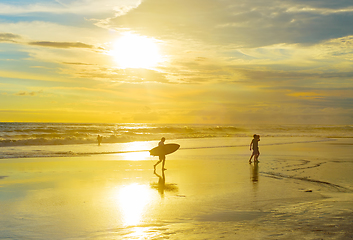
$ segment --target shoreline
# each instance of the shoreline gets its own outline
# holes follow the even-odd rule
[[[167,170],[163,173],[159,167],[154,174],[152,165],[159,159],[151,156],[141,161],[141,153],[116,154],[69,157],[13,159],[0,159],[0,209],[3,213],[0,217],[0,238],[24,239],[101,239],[136,239],[143,238],[162,239],[168,237],[172,239],[181,239],[220,238],[231,239],[235,237],[243,239],[319,239],[342,239],[353,236],[351,225],[353,213],[353,178],[351,174],[353,167],[350,148],[353,141],[345,140],[295,143],[282,145],[268,145],[260,143],[260,164],[249,164],[250,151],[248,147],[204,148],[179,150],[175,153],[167,156],[166,166]]]
[[[140,160],[146,159],[146,155],[151,148],[155,147],[158,142],[157,140],[153,141],[138,141],[122,143],[102,143],[101,145],[93,144],[55,145],[29,145],[6,147],[0,147],[1,152],[0,161],[4,159],[17,159],[40,158],[71,157],[75,157],[110,154],[125,154],[142,152],[146,153]],[[198,138],[176,139],[168,140],[169,143],[179,143],[182,147],[178,150],[188,150],[216,148],[244,148],[248,147],[249,137],[213,137],[211,138]],[[306,143],[332,141],[336,141],[339,140],[335,138],[315,137],[271,137],[266,139],[262,146],[281,145],[285,145],[299,143]],[[220,142],[224,144],[219,144]]]

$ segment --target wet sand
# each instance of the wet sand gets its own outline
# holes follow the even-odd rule
[[[262,139],[260,146],[260,164],[248,164],[250,153],[247,146],[194,149],[181,149],[175,153],[167,156],[166,171],[162,172],[159,165],[155,174],[152,167],[158,158],[146,156],[147,153],[132,153],[60,158],[5,159],[0,161],[0,239],[161,239],[348,239],[353,238],[353,178],[352,139],[338,139],[286,144],[266,144],[266,139]]]

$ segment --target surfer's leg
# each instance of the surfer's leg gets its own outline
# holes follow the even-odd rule
[[[162,170],[167,170],[165,167],[165,155],[163,158],[162,166]]]
[[[253,152],[254,156],[254,161],[257,162],[258,161],[258,157],[260,153],[259,154],[259,149],[257,148],[253,150],[255,151]]]
[[[163,156],[159,156],[159,160],[154,166],[155,169],[157,165],[163,161],[162,166],[163,169],[164,167],[165,156],[161,155]]]
[[[158,164],[163,160],[161,159],[154,165],[154,170]]]

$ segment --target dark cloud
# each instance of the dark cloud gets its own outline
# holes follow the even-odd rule
[[[192,38],[218,44],[236,44],[248,47],[255,47],[283,43],[314,44],[328,39],[341,37],[353,34],[351,24],[353,20],[353,1],[332,1],[276,0],[253,1],[243,0],[234,1],[228,0],[219,1],[213,0],[195,0],[191,1],[181,0],[144,0],[141,5],[125,15],[110,19],[108,24],[112,27],[121,28],[130,28],[146,35],[167,37]]]
[[[17,42],[17,40],[21,39],[21,36],[15,34],[9,33],[0,33],[0,42]]]
[[[92,64],[78,62],[62,62],[63,64],[70,65],[78,65],[89,66],[94,64]]]
[[[96,47],[95,46],[87,44],[80,42],[63,42],[45,41],[34,41],[26,43],[29,45],[46,47],[61,48],[65,49],[70,48],[82,48],[93,49]],[[8,33],[0,33],[0,42],[9,42],[18,43],[18,40],[23,39],[22,36],[16,34]],[[103,50],[102,48],[98,48],[98,49]]]
[[[35,96],[42,93],[44,91],[39,91],[35,92],[35,91],[30,92],[24,91],[19,92],[14,94],[16,96]]]
[[[321,8],[338,9],[350,7],[352,6],[352,1],[350,0],[338,0],[334,1],[328,0],[287,0],[288,4],[295,5],[311,6],[317,8]]]
[[[61,48],[67,49],[68,48],[84,48],[93,49],[94,47],[93,45],[89,45],[84,43],[78,42],[60,42],[42,41],[36,41],[38,42],[33,42],[27,43],[30,45],[46,47]]]

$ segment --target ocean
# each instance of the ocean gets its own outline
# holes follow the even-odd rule
[[[259,134],[262,139],[268,139],[261,145],[272,144],[283,144],[282,138],[295,142],[298,137],[302,141],[313,141],[338,138],[353,138],[353,125],[206,125],[174,124],[142,124],[128,123],[124,124],[88,123],[40,123],[10,122],[0,122],[0,159],[11,158],[50,157],[57,157],[134,152],[148,151],[152,147],[163,137],[167,138],[167,142],[183,142],[181,149],[223,147],[239,147],[248,146],[253,134]],[[103,140],[101,146],[97,147],[97,135],[103,136]],[[135,144],[134,148],[129,147],[132,143],[145,143],[143,144]]]

